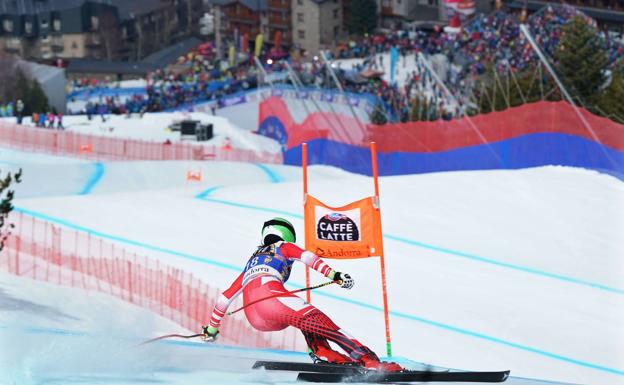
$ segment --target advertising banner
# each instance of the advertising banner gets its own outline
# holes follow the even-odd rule
[[[344,259],[351,259],[366,258],[374,256],[379,256],[382,250],[382,239],[379,209],[374,206],[374,197],[368,197],[341,207],[330,207],[308,194],[305,204],[305,216],[306,248],[323,258]]]

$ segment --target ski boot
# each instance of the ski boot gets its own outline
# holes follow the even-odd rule
[[[359,362],[365,369],[383,372],[400,372],[405,370],[404,368],[397,364],[393,362],[384,362],[380,361],[376,354],[371,352],[365,355],[360,358]]]
[[[308,353],[312,359],[314,363],[325,363],[341,365],[352,365],[357,363],[347,356],[340,353],[332,349],[320,346],[316,350],[316,352],[313,352],[312,349],[308,349]]]

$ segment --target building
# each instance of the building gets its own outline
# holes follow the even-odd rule
[[[48,59],[54,57],[83,57],[104,58],[106,48],[102,40],[102,33],[108,25],[107,20],[117,20],[117,11],[115,7],[106,3],[82,1],[20,0],[0,0],[0,47],[6,52],[17,54],[21,57],[25,58]]]
[[[253,42],[258,34],[262,33],[265,44],[272,47],[279,33],[281,49],[289,49],[293,40],[291,32],[291,0],[213,0],[214,14],[215,36],[217,51],[224,54],[230,44],[235,44],[247,33],[250,42],[249,47],[253,50]]]
[[[338,0],[292,0],[292,8],[293,16],[292,20],[293,42],[294,47],[309,57],[317,55],[320,50],[332,48],[340,42],[345,40],[348,34],[343,14],[344,10],[342,1]]]
[[[120,59],[124,60],[139,61],[150,54],[162,48],[170,45],[177,37],[180,29],[178,13],[173,1],[151,0],[130,1],[126,0],[109,0],[118,9],[119,17],[117,31],[109,38],[115,42]]]
[[[0,0],[0,49],[29,59],[74,58],[82,58],[116,60],[140,60],[150,54],[185,38],[199,33],[199,21],[203,12],[203,2],[199,0]]]
[[[408,18],[409,14],[409,3],[416,3],[416,1],[402,0],[378,0],[378,7],[380,18],[385,21],[386,20],[390,21],[396,19],[402,20]]]

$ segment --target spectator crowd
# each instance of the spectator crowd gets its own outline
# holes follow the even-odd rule
[[[407,121],[414,112],[414,108],[425,109],[424,115],[449,119],[463,115],[471,103],[472,90],[478,80],[489,68],[499,73],[514,73],[535,67],[540,62],[537,55],[520,29],[520,15],[499,10],[487,15],[476,15],[459,29],[446,31],[440,27],[405,31],[401,30],[368,35],[340,46],[330,55],[331,59],[360,58],[361,62],[350,69],[336,68],[335,72],[345,90],[356,93],[369,93],[377,97],[387,119]],[[86,112],[90,114],[112,113],[121,114],[176,109],[199,102],[219,99],[232,93],[258,87],[259,71],[252,60],[246,60],[222,71],[213,55],[197,49],[181,58],[179,65],[167,70],[158,70],[145,77],[145,94],[126,97],[102,97],[98,102],[87,104]],[[588,23],[596,23],[572,6],[548,6],[524,20],[535,41],[550,58],[559,47],[562,26],[574,16],[584,17]],[[291,63],[304,85],[326,88],[336,87],[328,68],[319,59],[306,64]],[[392,83],[382,78],[384,57],[394,48],[398,52],[399,62],[412,69],[407,78]],[[611,69],[623,57],[624,49],[620,41],[604,36]],[[268,60],[263,71],[270,73],[284,70],[282,62]],[[87,80],[74,81],[75,89],[99,86]],[[434,59],[443,64],[431,73]],[[419,53],[430,59],[428,65],[418,58]],[[434,75],[439,75],[443,80],[444,86],[438,81]]]

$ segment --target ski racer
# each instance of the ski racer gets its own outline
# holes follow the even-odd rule
[[[356,364],[372,370],[395,372],[404,370],[398,364],[390,362],[381,362],[374,352],[349,335],[339,327],[325,314],[299,297],[287,291],[283,284],[288,280],[294,261],[298,261],[303,263],[332,280],[340,284],[342,288],[351,289],[355,283],[350,275],[334,270],[314,253],[302,249],[295,244],[296,236],[294,228],[290,222],[282,218],[274,218],[264,223],[262,230],[262,243],[249,259],[243,270],[230,287],[221,294],[213,310],[209,325],[203,326],[203,338],[207,341],[215,341],[220,323],[232,301],[242,292],[245,305],[260,299],[282,293],[282,295],[257,302],[244,309],[246,318],[255,329],[262,331],[278,331],[290,326],[300,329],[304,336],[308,346],[308,352],[315,362],[325,362],[337,364]],[[332,341],[348,354],[348,356],[333,350],[327,341]]]

